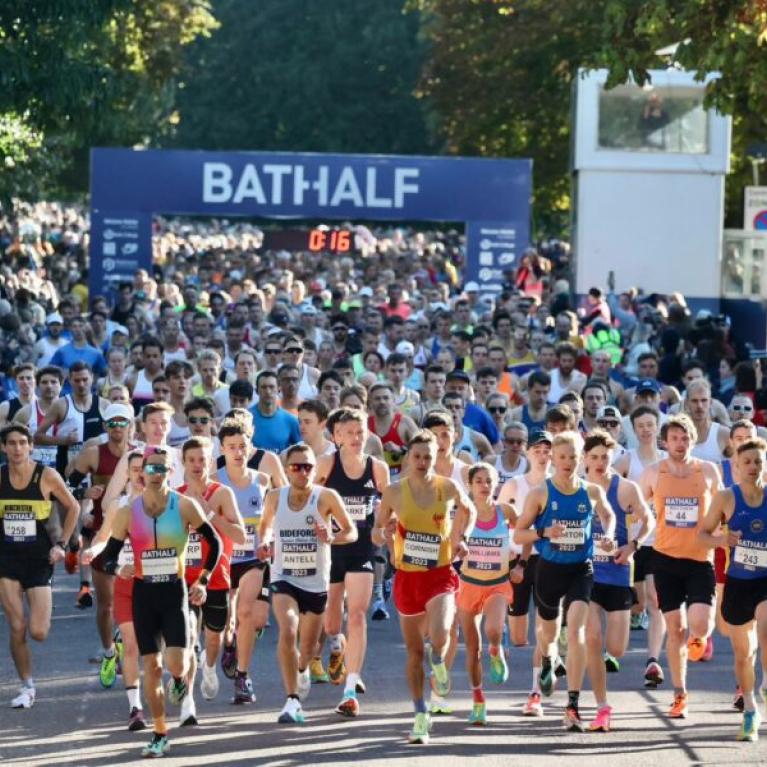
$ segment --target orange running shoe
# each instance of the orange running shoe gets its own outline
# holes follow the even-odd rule
[[[687,693],[680,693],[675,695],[674,702],[669,710],[669,718],[687,718],[688,713],[688,709],[687,705],[688,701],[688,697]]]
[[[706,650],[706,644],[705,640],[696,637],[690,636],[687,643],[688,656],[689,662],[700,662],[704,655]]]
[[[70,574],[74,574],[77,570],[78,566],[78,553],[67,549],[64,560],[64,565],[66,572]]]

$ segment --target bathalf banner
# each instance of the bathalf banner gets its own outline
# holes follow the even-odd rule
[[[532,162],[526,159],[483,159],[479,158],[288,153],[109,149],[96,148],[91,151],[91,217],[90,276],[92,293],[112,293],[119,282],[130,281],[138,268],[152,268],[152,216],[158,214],[259,217],[269,219],[345,220],[349,221],[462,222],[466,225],[467,243],[465,278],[479,282],[483,292],[499,291],[503,272],[512,266],[529,241]]]

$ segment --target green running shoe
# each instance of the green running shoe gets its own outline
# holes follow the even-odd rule
[[[431,647],[429,647],[429,662],[432,674],[431,677],[431,684],[433,689],[440,697],[444,697],[449,694],[451,687],[450,674],[443,659],[440,663],[433,662],[433,652]]]
[[[500,647],[497,655],[490,655],[490,672],[491,680],[494,684],[499,685],[503,684],[508,680],[509,674],[508,666],[506,662],[504,649]]]
[[[604,653],[604,659],[605,665],[607,672],[612,673],[616,673],[620,671],[620,664],[618,660],[614,657],[608,653]]]
[[[487,724],[487,720],[486,703],[474,703],[472,710],[469,716],[469,723],[476,726],[483,726]]]
[[[168,683],[167,688],[167,693],[170,704],[179,705],[188,692],[188,687],[185,680],[181,679],[177,682],[175,679],[171,678]]]
[[[428,744],[429,740],[429,732],[431,728],[431,719],[429,714],[424,712],[420,712],[415,715],[414,725],[409,735],[409,743],[414,744]]]
[[[99,676],[100,683],[103,688],[108,689],[112,687],[115,683],[117,675],[117,666],[118,656],[116,652],[110,657],[103,655],[100,667]]]
[[[550,697],[554,690],[556,680],[551,663],[547,664],[549,665],[544,664],[541,669],[539,676],[539,682],[542,694],[546,697]]]
[[[153,733],[153,737],[149,744],[142,749],[142,757],[147,758],[156,758],[164,756],[169,750],[170,746],[167,735],[163,734]]]
[[[758,731],[761,720],[757,711],[751,712],[744,712],[741,729],[737,737],[737,741],[742,741],[755,742],[759,740],[759,735]]]

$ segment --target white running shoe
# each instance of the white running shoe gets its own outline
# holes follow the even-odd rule
[[[20,693],[11,702],[10,706],[15,709],[29,709],[34,705],[36,693],[35,688],[24,686],[20,689]]]
[[[201,693],[204,699],[211,700],[217,696],[219,689],[219,680],[217,675],[216,666],[208,667],[204,661],[202,664]]]
[[[301,705],[301,703],[294,698],[288,698],[278,718],[278,723],[283,724],[303,724],[305,720],[304,714]]]
[[[309,668],[308,667],[302,672],[298,672],[298,686],[297,693],[301,702],[303,702],[308,697],[311,687],[311,680]]]
[[[181,703],[179,718],[179,727],[196,726],[198,722],[196,715],[196,706],[191,692],[184,697]]]

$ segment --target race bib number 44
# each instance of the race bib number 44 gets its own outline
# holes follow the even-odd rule
[[[734,561],[744,567],[750,569],[767,569],[767,550],[763,549],[759,549],[738,545],[734,548]]]
[[[143,580],[148,583],[174,582],[178,576],[178,560],[175,548],[167,548],[144,551],[141,558],[142,572]]]
[[[439,560],[439,556],[442,538],[439,535],[406,531],[405,534],[403,552],[403,562],[412,565],[429,569],[437,567]]]
[[[3,518],[3,526],[5,541],[11,543],[33,543],[36,539],[36,518],[34,512],[6,512]]]
[[[699,499],[696,497],[667,497],[665,500],[665,522],[667,526],[678,528],[693,528],[697,525],[699,516]]]

